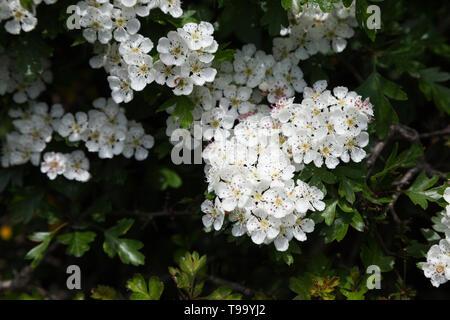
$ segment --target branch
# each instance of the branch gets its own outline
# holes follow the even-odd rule
[[[206,279],[218,285],[223,286],[227,286],[231,288],[236,291],[238,291],[244,294],[249,296],[255,294],[255,290],[251,289],[240,284],[216,277],[211,275],[206,275]]]
[[[388,134],[385,139],[378,142],[371,151],[371,153],[369,157],[366,162],[368,170],[367,173],[366,178],[370,177],[372,172],[374,168],[374,165],[376,161],[385,147],[389,142],[393,136],[395,129],[394,130],[394,125],[391,125]]]
[[[419,137],[422,139],[438,136],[441,136],[450,135],[450,126],[448,126],[444,129],[435,131],[427,133],[420,134]]]
[[[176,216],[182,216],[193,215],[192,211],[185,210],[181,211],[175,211],[171,209],[167,209],[169,210],[165,210],[153,212],[133,211],[116,212],[120,214],[125,214],[143,217],[145,217],[151,220],[158,217],[168,217],[173,218]]]
[[[14,278],[9,280],[1,281],[0,282],[0,290],[7,290],[5,289],[12,290],[22,288],[26,286],[30,280],[33,269],[29,266],[25,266],[20,272],[14,271],[13,270],[14,276]]]
[[[422,160],[414,167],[407,171],[405,175],[399,181],[394,184],[398,187],[396,187],[396,191],[392,197],[393,197],[393,201],[389,203],[387,207],[387,211],[390,211],[393,217],[394,221],[398,223],[399,224],[403,224],[403,223],[397,214],[394,207],[398,199],[403,192],[403,188],[407,185],[410,184],[415,175],[423,168],[423,164],[424,164],[423,160]]]

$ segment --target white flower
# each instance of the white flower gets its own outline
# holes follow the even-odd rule
[[[141,26],[139,20],[135,18],[135,10],[128,8],[121,9],[113,9],[112,13],[113,21],[114,19],[113,26],[114,31],[113,34],[115,40],[119,42],[125,41],[132,35],[136,34],[139,30]]]
[[[350,159],[355,162],[360,162],[366,157],[366,153],[363,149],[368,144],[369,140],[369,136],[367,132],[361,132],[357,137],[349,136],[336,136],[336,138],[343,146],[343,151],[340,157],[343,161],[347,163]]]
[[[163,63],[167,65],[175,65],[179,66],[185,63],[187,56],[189,50],[185,42],[178,33],[174,31],[170,31],[167,36],[167,38],[163,37],[159,39],[158,43],[157,50],[160,54],[160,58]]]
[[[94,7],[89,7],[86,13],[80,20],[80,25],[84,28],[83,35],[88,42],[93,43],[98,39],[102,44],[106,44],[111,40],[112,36],[111,30],[112,28],[112,23],[110,15]]]
[[[141,125],[133,124],[128,130],[123,151],[123,155],[127,158],[131,158],[134,154],[135,159],[139,161],[145,160],[148,155],[147,149],[153,148],[154,143],[154,139],[151,135],[147,135]]]
[[[202,221],[205,227],[208,228],[213,227],[217,231],[221,229],[222,227],[225,215],[221,205],[220,199],[216,198],[214,203],[210,200],[206,200],[202,203],[201,207],[201,211],[206,214],[202,217]]]
[[[228,184],[224,182],[219,182],[216,189],[216,194],[222,199],[222,203],[223,209],[227,211],[233,211],[236,207],[243,208],[246,204],[252,191],[252,186],[243,175],[233,175]]]
[[[294,204],[287,194],[284,188],[276,187],[278,188],[272,188],[263,193],[263,207],[268,214],[277,218],[283,218],[294,210]]]
[[[430,249],[427,254],[427,262],[423,266],[424,275],[431,280],[432,286],[438,287],[442,284],[447,282],[450,278],[450,245],[447,239],[442,239],[438,245],[433,245]]]
[[[166,84],[171,88],[173,88],[173,91],[175,95],[188,95],[192,93],[194,85],[192,78],[189,76],[189,72],[187,69],[178,67],[177,68],[175,75],[169,77],[167,80]]]
[[[42,173],[46,173],[49,178],[49,179],[54,180],[57,176],[62,174],[65,172],[67,159],[66,158],[64,154],[52,152],[46,152],[43,157],[43,161],[41,164],[41,171]]]
[[[203,137],[207,140],[211,140],[214,136],[217,130],[226,129],[231,129],[234,123],[235,119],[232,115],[228,113],[224,110],[219,108],[215,108],[202,114],[202,121],[201,119],[202,125]]]
[[[107,116],[102,112],[95,110],[90,110],[88,114],[89,118],[87,129],[83,135],[83,140],[89,152],[98,152],[100,148],[100,143],[101,131],[104,126],[107,122]]]
[[[181,0],[151,0],[150,5],[152,7],[158,6],[164,13],[168,13],[174,17],[177,18],[181,16],[183,12],[181,8]]]
[[[164,85],[170,77],[175,76],[177,70],[174,64],[170,66],[165,64],[160,60],[159,60],[154,63],[153,68],[154,69],[152,69],[155,80],[155,82],[161,85]]]
[[[202,21],[200,24],[192,23],[186,23],[183,27],[178,29],[179,34],[185,41],[190,50],[199,50],[203,48],[207,48],[213,44],[214,39],[212,35],[214,31],[214,29],[211,23]]]
[[[5,26],[6,31],[12,34],[20,34],[21,30],[28,32],[34,29],[37,23],[37,19],[33,15],[32,13],[22,7],[19,0],[13,0],[8,3],[11,14],[12,19],[6,22],[4,28]]]
[[[215,75],[216,77],[217,70],[211,67],[210,68],[210,64],[206,64],[200,61],[197,54],[191,54],[188,58],[186,62],[181,68],[186,69],[185,72],[190,73],[190,77],[196,86],[203,86],[206,82],[210,82],[214,81]]]
[[[89,161],[86,157],[83,151],[77,150],[69,154],[66,155],[66,167],[64,173],[65,177],[70,180],[76,180],[81,182],[85,182],[90,179],[89,166]]]
[[[66,114],[62,117],[58,127],[57,131],[63,138],[68,137],[69,141],[73,142],[81,140],[83,134],[86,129],[88,124],[87,120],[88,120],[86,113],[82,112],[76,112],[75,116],[71,113]]]
[[[252,44],[248,44],[243,47],[242,50],[237,50],[234,56],[234,60],[233,64],[235,72],[234,77],[234,81],[238,84],[245,85],[250,88],[255,88],[262,82],[265,75],[266,70],[264,62],[260,55],[255,55],[256,47]]]
[[[310,233],[314,231],[314,227],[315,225],[313,220],[308,218],[304,218],[304,214],[301,213],[296,216],[295,224],[294,222],[293,229],[293,236],[299,241],[305,241],[307,238],[306,233]]]
[[[126,41],[120,43],[119,50],[120,53],[127,64],[137,64],[142,58],[142,56],[148,54],[152,50],[153,46],[153,42],[148,38],[146,38],[139,34],[134,34],[129,37]]]
[[[115,102],[118,103],[124,102],[126,103],[130,102],[133,98],[133,91],[131,87],[131,81],[129,78],[128,71],[125,69],[119,69],[114,75],[108,76],[107,80],[112,91],[111,95]]]
[[[249,210],[247,209],[241,209],[237,208],[231,212],[229,216],[229,220],[233,223],[232,231],[232,235],[236,237],[237,237],[241,236],[247,232],[247,225],[248,219],[252,216]]]
[[[124,148],[124,144],[126,137],[125,132],[120,129],[115,128],[110,126],[104,126],[100,134],[100,143],[99,156],[101,159],[108,158],[113,158],[114,155],[118,155],[122,153]]]
[[[324,197],[324,194],[317,187],[313,186],[312,187],[300,180],[297,180],[297,185],[294,189],[297,195],[297,199],[295,205],[296,205],[296,209],[299,213],[303,214],[307,212],[308,210],[313,211],[317,210],[321,211],[325,209],[325,202],[321,201]]]
[[[269,215],[262,209],[256,209],[254,212],[255,215],[249,218],[247,224],[247,228],[252,240],[255,244],[259,244],[263,243],[267,239],[272,240],[279,234],[280,230],[280,224],[279,220]]]
[[[151,56],[147,55],[143,55],[135,61],[135,65],[129,65],[128,68],[129,77],[131,81],[131,87],[133,90],[140,91],[144,89],[146,85],[151,83],[154,79],[154,73],[152,72],[153,60]]]
[[[244,114],[250,111],[254,105],[248,101],[250,99],[252,91],[249,87],[237,87],[234,85],[230,85],[225,87],[223,92],[224,96],[220,101],[220,107],[226,110],[230,109],[233,113],[233,115],[237,116],[239,112],[239,114]]]

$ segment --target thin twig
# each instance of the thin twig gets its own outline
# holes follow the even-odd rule
[[[433,137],[440,136],[450,135],[450,126],[447,126],[447,127],[441,130],[433,131],[434,132],[423,133],[418,136],[422,139]]]
[[[10,290],[19,289],[25,287],[28,283],[30,281],[33,269],[29,266],[25,266],[20,272],[14,271],[14,278],[9,280],[1,281],[0,282],[0,290],[6,290],[6,289]]]
[[[119,212],[122,213],[138,216],[145,217],[151,220],[152,219],[159,217],[168,217],[172,218],[176,216],[182,216],[193,215],[192,211],[187,210],[179,211],[169,210],[171,209],[167,210],[153,212],[133,211]]]
[[[389,203],[387,207],[387,211],[391,212],[392,215],[395,222],[399,224],[403,224],[403,223],[397,214],[395,210],[395,205],[398,199],[403,192],[404,187],[409,184],[414,177],[423,167],[423,161],[419,161],[418,165],[414,167],[407,171],[405,175],[399,181],[394,184],[398,187],[396,187],[396,192],[392,195],[393,201]]]
[[[375,144],[374,148],[371,151],[370,157],[368,158],[366,162],[368,170],[367,173],[366,177],[369,178],[374,168],[375,163],[378,158],[385,147],[388,144],[392,137],[394,133],[394,126],[392,125],[391,124],[388,134],[384,140],[382,140]]]
[[[218,285],[228,286],[229,287],[236,291],[238,291],[245,294],[249,296],[254,294],[255,290],[252,289],[237,283],[227,280],[216,277],[211,275],[206,275],[206,279]]]

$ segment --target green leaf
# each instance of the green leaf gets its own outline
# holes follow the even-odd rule
[[[191,275],[193,275],[197,274],[200,270],[202,268],[206,265],[206,255],[203,255],[201,258],[198,253],[194,251],[191,255],[191,253],[187,252],[185,256],[181,257],[179,264],[182,271],[183,271]]]
[[[282,26],[288,26],[287,12],[282,8],[280,0],[267,0],[267,7],[265,12],[261,19],[261,25],[268,26],[269,35],[274,36],[278,36]]]
[[[354,0],[343,0],[343,2],[344,6],[348,8],[349,7],[351,6]]]
[[[133,225],[134,221],[133,219],[120,219],[115,226],[108,229],[104,232],[105,240],[103,246],[104,251],[112,258],[117,254],[122,262],[125,264],[131,264],[136,266],[144,264],[145,258],[143,254],[139,250],[143,247],[143,243],[141,241],[123,238],[118,238],[122,235],[126,234],[129,229]]]
[[[438,200],[442,198],[442,197],[439,193],[440,188],[436,188],[430,189],[431,187],[435,185],[439,178],[438,174],[432,177],[433,178],[428,179],[424,171],[422,171],[418,176],[414,182],[405,192],[405,193],[411,200],[415,205],[419,205],[425,210],[428,206],[428,201],[436,202]]]
[[[377,135],[381,138],[383,138],[387,135],[391,122],[398,122],[398,117],[394,109],[390,103],[388,97],[395,100],[406,100],[407,98],[406,93],[400,89],[402,88],[393,82],[386,79],[376,72],[373,72],[366,80],[356,91],[363,96],[370,97],[370,101],[374,105],[375,125]]]
[[[395,143],[392,152],[386,161],[385,166],[383,170],[375,174],[371,177],[371,181],[374,181],[379,178],[384,177],[387,173],[392,171],[398,168],[408,168],[412,167],[417,164],[417,159],[423,155],[425,148],[421,144],[417,143],[413,143],[410,148],[404,151],[398,155],[398,143]]]
[[[331,226],[327,227],[322,230],[321,234],[325,236],[325,241],[326,243],[330,243],[335,240],[339,242],[344,238],[348,230],[349,223],[348,225],[343,218],[340,217],[335,219],[333,224]]]
[[[204,298],[204,299],[211,300],[240,300],[242,299],[242,295],[237,293],[233,293],[231,288],[225,286],[221,286],[209,295],[205,297]]]
[[[128,280],[126,286],[129,290],[133,291],[133,293],[130,298],[132,300],[150,300],[147,285],[142,275],[138,274],[136,274],[132,279]]]
[[[31,263],[31,267],[34,268],[39,264],[43,257],[45,252],[49,245],[55,234],[55,232],[37,232],[30,236],[29,238],[34,241],[41,242],[41,243],[32,249],[26,254],[25,259],[29,260],[33,260]]]
[[[376,265],[380,268],[381,272],[387,272],[392,270],[394,266],[395,262],[394,257],[386,256],[381,248],[375,241],[376,240],[371,239],[368,244],[363,244],[361,248],[361,252],[360,254],[361,260],[366,268],[371,265]]]
[[[364,30],[366,34],[373,43],[375,40],[376,34],[376,30],[374,29],[369,29],[366,24],[367,21],[370,16],[367,12],[367,7],[369,6],[366,0],[356,0],[355,9],[355,11],[356,19],[360,28]]]
[[[161,296],[164,289],[164,284],[156,277],[151,277],[149,280],[148,287],[142,275],[136,274],[132,279],[128,280],[126,287],[134,293],[130,297],[131,300],[159,300]]]
[[[120,296],[116,291],[116,290],[111,287],[102,285],[100,285],[91,290],[91,296],[93,299],[102,300],[117,300]]]
[[[291,0],[281,0],[281,4],[282,6],[285,10],[289,10],[291,9],[293,5],[293,1]]]
[[[37,211],[41,203],[43,196],[43,191],[34,187],[28,187],[16,194],[10,204],[9,209],[12,214],[12,218],[16,221],[23,221],[24,223],[28,223]]]
[[[438,83],[449,81],[450,77],[450,73],[445,72],[441,72],[437,66],[432,68],[424,69],[419,71],[419,87],[420,89],[428,100],[432,99],[437,107],[448,114],[450,114],[450,88],[449,88]]]
[[[312,279],[312,275],[308,273],[306,273],[302,275],[297,277],[291,277],[289,281],[289,289],[297,294],[297,299],[306,300],[310,300],[311,298],[310,293],[311,289],[313,286]]]
[[[422,244],[420,243],[416,240],[412,240],[410,244],[405,248],[405,250],[408,255],[418,259],[426,257],[426,254],[429,249],[430,246],[428,245]]]
[[[192,113],[195,107],[195,103],[191,101],[188,97],[184,96],[178,96],[177,99],[176,106],[173,113],[172,114],[175,119],[180,119],[180,123],[181,127],[188,129],[194,120]]]
[[[148,283],[149,290],[150,300],[159,300],[164,290],[164,283],[160,281],[157,277],[151,277],[149,280],[149,285]]]
[[[31,12],[33,11],[34,1],[32,0],[20,0],[20,5],[28,11]]]
[[[226,42],[228,43],[220,44],[218,49],[215,55],[214,61],[233,61],[236,50],[234,49],[226,49],[230,43],[231,42]]]
[[[308,0],[309,3],[315,4],[319,6],[321,10],[325,12],[329,12],[333,10],[333,7],[334,9],[333,3],[337,3],[341,0]]]
[[[180,126],[188,130],[194,119],[192,113],[195,107],[195,103],[186,96],[175,96],[169,99],[156,110],[156,112],[161,112],[172,106],[175,106],[172,116],[176,119],[180,119]]]
[[[342,178],[340,181],[338,191],[339,195],[344,198],[349,202],[353,204],[356,198],[355,197],[355,192],[359,192],[362,191],[362,187],[360,186],[358,182],[346,178]]]
[[[421,231],[423,235],[428,242],[436,242],[441,240],[441,236],[438,233],[431,229],[423,228],[422,227]]]
[[[336,206],[338,202],[338,199],[333,199],[335,200],[329,200],[325,201],[326,206],[322,213],[321,214],[324,219],[325,219],[325,223],[329,226],[333,223],[335,216]]]
[[[357,210],[354,210],[351,214],[351,220],[350,225],[355,229],[360,232],[363,232],[365,226],[363,218]]]
[[[170,169],[166,168],[163,168],[159,170],[160,176],[160,186],[161,190],[165,190],[169,187],[174,188],[178,188],[182,185],[182,181],[179,175],[174,171]]]
[[[83,256],[86,252],[90,250],[89,243],[93,242],[96,236],[95,232],[73,232],[75,233],[70,233],[59,236],[57,240],[61,243],[68,246],[66,253],[73,256],[78,257]]]

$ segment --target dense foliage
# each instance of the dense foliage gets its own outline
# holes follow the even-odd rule
[[[405,0],[209,0],[189,1],[167,0],[88,0],[78,3],[78,10],[66,10],[77,1],[0,0],[0,137],[3,147],[0,177],[0,299],[340,299],[449,299],[450,271],[450,191],[449,187],[450,109],[449,68],[450,47],[447,43],[449,28],[449,3]],[[191,165],[174,162],[174,131],[192,149],[204,148],[202,164],[192,158]],[[81,290],[68,290],[66,268],[72,264],[81,267]],[[252,130],[265,131],[270,139],[276,136],[277,148],[256,149]],[[370,26],[370,4],[380,8],[381,26],[377,29]],[[372,278],[369,266],[377,266],[381,272],[380,289],[369,289]],[[234,150],[255,150],[230,157],[222,142]],[[312,144],[311,153],[300,148]],[[203,130],[198,138],[197,125]]]

